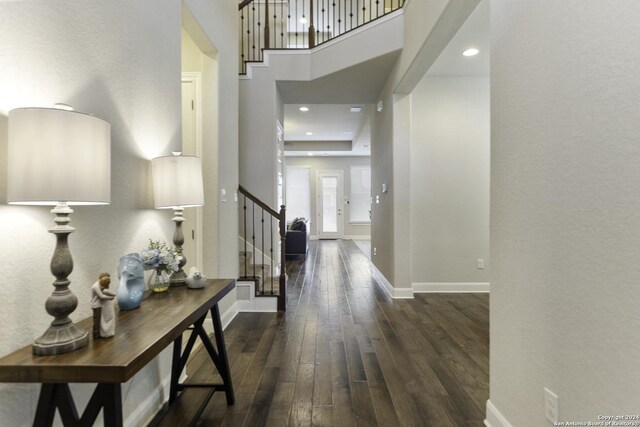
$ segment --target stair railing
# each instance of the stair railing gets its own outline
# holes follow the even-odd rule
[[[403,7],[405,0],[244,0],[239,4],[240,36],[240,74],[246,74],[247,62],[263,62],[263,49],[310,49]]]
[[[278,311],[286,311],[286,265],[285,250],[286,228],[286,207],[282,205],[279,212],[269,206],[243,187],[239,185],[239,193],[243,196],[242,205],[243,226],[241,231],[243,235],[245,260],[243,271],[240,272],[240,280],[253,280],[256,284],[255,292],[257,296],[278,296]],[[274,279],[273,275],[274,267],[278,262],[275,258],[279,256],[279,272],[277,293],[274,289]],[[247,266],[246,259],[250,243],[252,250],[252,267]],[[276,226],[280,241],[279,254],[275,251],[274,242],[279,238],[273,234]],[[265,273],[266,261],[270,262],[270,270],[269,283],[265,283]],[[268,242],[269,257],[266,256],[265,246]],[[260,249],[260,255],[255,254]],[[260,261],[259,267],[257,265],[256,261]],[[259,224],[256,227],[256,218]],[[262,275],[258,275],[258,267],[259,271]]]

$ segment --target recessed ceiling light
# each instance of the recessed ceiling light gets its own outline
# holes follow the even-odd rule
[[[298,109],[302,112],[306,112],[310,110],[309,109],[307,106],[303,106]]]
[[[313,132],[306,132],[306,135],[309,136],[313,135]]]
[[[463,55],[468,57],[477,55],[479,52],[479,50],[475,48],[469,48],[463,52]]]
[[[351,107],[350,110],[352,112],[357,113],[362,112],[362,107]]]
[[[313,153],[309,152],[308,155],[309,156],[313,156]]]

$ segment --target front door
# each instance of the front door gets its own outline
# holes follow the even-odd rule
[[[337,239],[342,238],[343,232],[343,180],[342,171],[318,171],[317,190],[318,238],[323,239]]]

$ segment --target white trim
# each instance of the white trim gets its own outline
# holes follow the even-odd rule
[[[413,292],[418,293],[486,293],[490,292],[490,283],[486,282],[478,283],[457,283],[413,283],[412,286]]]
[[[200,72],[181,72],[181,82],[192,82],[194,85],[194,107],[195,115],[194,119],[195,139],[195,156],[202,158],[202,138],[203,132],[202,123],[202,112],[203,108],[202,103],[202,76]],[[203,232],[203,207],[195,207],[195,246],[196,258],[195,262],[190,265],[204,266],[203,255],[204,251]]]
[[[252,300],[240,300],[236,301],[237,306],[239,312],[277,312],[277,297],[259,297]]]
[[[124,425],[131,426],[148,424],[156,415],[160,410],[168,399],[169,395],[170,383],[171,378],[169,373],[163,380],[152,392],[148,394],[144,400],[138,404],[136,406],[132,412],[128,414],[124,420]]]
[[[486,418],[484,421],[485,426],[490,427],[513,427],[493,404],[490,400],[487,400],[486,407]]]
[[[373,277],[375,282],[380,284],[383,289],[394,299],[413,299],[413,290],[410,288],[395,288],[387,279],[377,268],[372,262],[371,264]]]
[[[344,240],[371,240],[371,235],[345,235],[341,238]]]
[[[371,225],[371,221],[365,222],[351,222],[350,220],[349,225],[354,226],[369,226]]]

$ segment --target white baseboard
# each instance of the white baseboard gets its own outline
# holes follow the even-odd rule
[[[143,401],[136,405],[136,408],[123,420],[125,426],[143,426],[148,424],[162,407],[169,397],[170,381],[171,377],[168,374],[163,380]]]
[[[513,427],[493,404],[490,400],[487,400],[486,409],[486,418],[484,421],[485,426],[490,427]]]
[[[418,293],[486,293],[490,292],[490,283],[458,283],[452,282],[454,283],[413,283],[412,286],[413,292]]]
[[[342,237],[345,240],[371,240],[371,236],[369,235],[346,235]]]
[[[372,271],[374,278],[377,283],[381,284],[383,289],[394,299],[413,299],[413,292],[412,288],[395,288],[387,279],[377,268],[373,263],[371,263]]]

